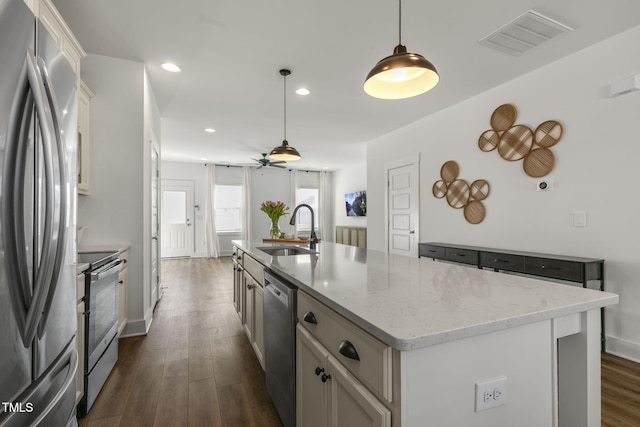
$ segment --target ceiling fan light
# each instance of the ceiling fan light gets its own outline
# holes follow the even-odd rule
[[[299,153],[295,148],[288,145],[288,141],[283,140],[282,144],[276,147],[269,153],[268,157],[270,160],[283,161],[295,161],[300,159],[301,157]]]
[[[424,93],[434,88],[439,83],[439,76],[433,64],[419,54],[413,53],[408,53],[405,46],[400,44],[395,47],[393,54],[380,60],[368,74],[364,84],[364,91],[370,96],[381,99],[401,99],[413,97]]]

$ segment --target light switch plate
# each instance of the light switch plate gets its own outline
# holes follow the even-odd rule
[[[573,226],[576,227],[582,228],[587,226],[587,213],[583,211],[577,211],[573,213]]]

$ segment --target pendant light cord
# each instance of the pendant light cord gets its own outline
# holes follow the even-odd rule
[[[402,45],[401,33],[402,21],[402,13],[401,0],[399,0],[399,16],[398,14],[399,22],[399,45]]]
[[[286,133],[287,128],[286,124],[287,118],[286,99],[286,75],[284,75],[284,90],[283,94],[284,102],[284,140],[286,141],[287,138]]]

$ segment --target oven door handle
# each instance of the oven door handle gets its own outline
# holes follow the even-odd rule
[[[95,281],[114,275],[119,274],[123,264],[123,260],[117,259],[107,264],[98,270],[91,273],[91,280]]]

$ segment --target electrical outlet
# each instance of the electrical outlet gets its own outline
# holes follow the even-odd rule
[[[507,378],[503,376],[501,377],[483,380],[475,382],[475,412],[478,412],[498,406],[506,404],[507,388]]]

